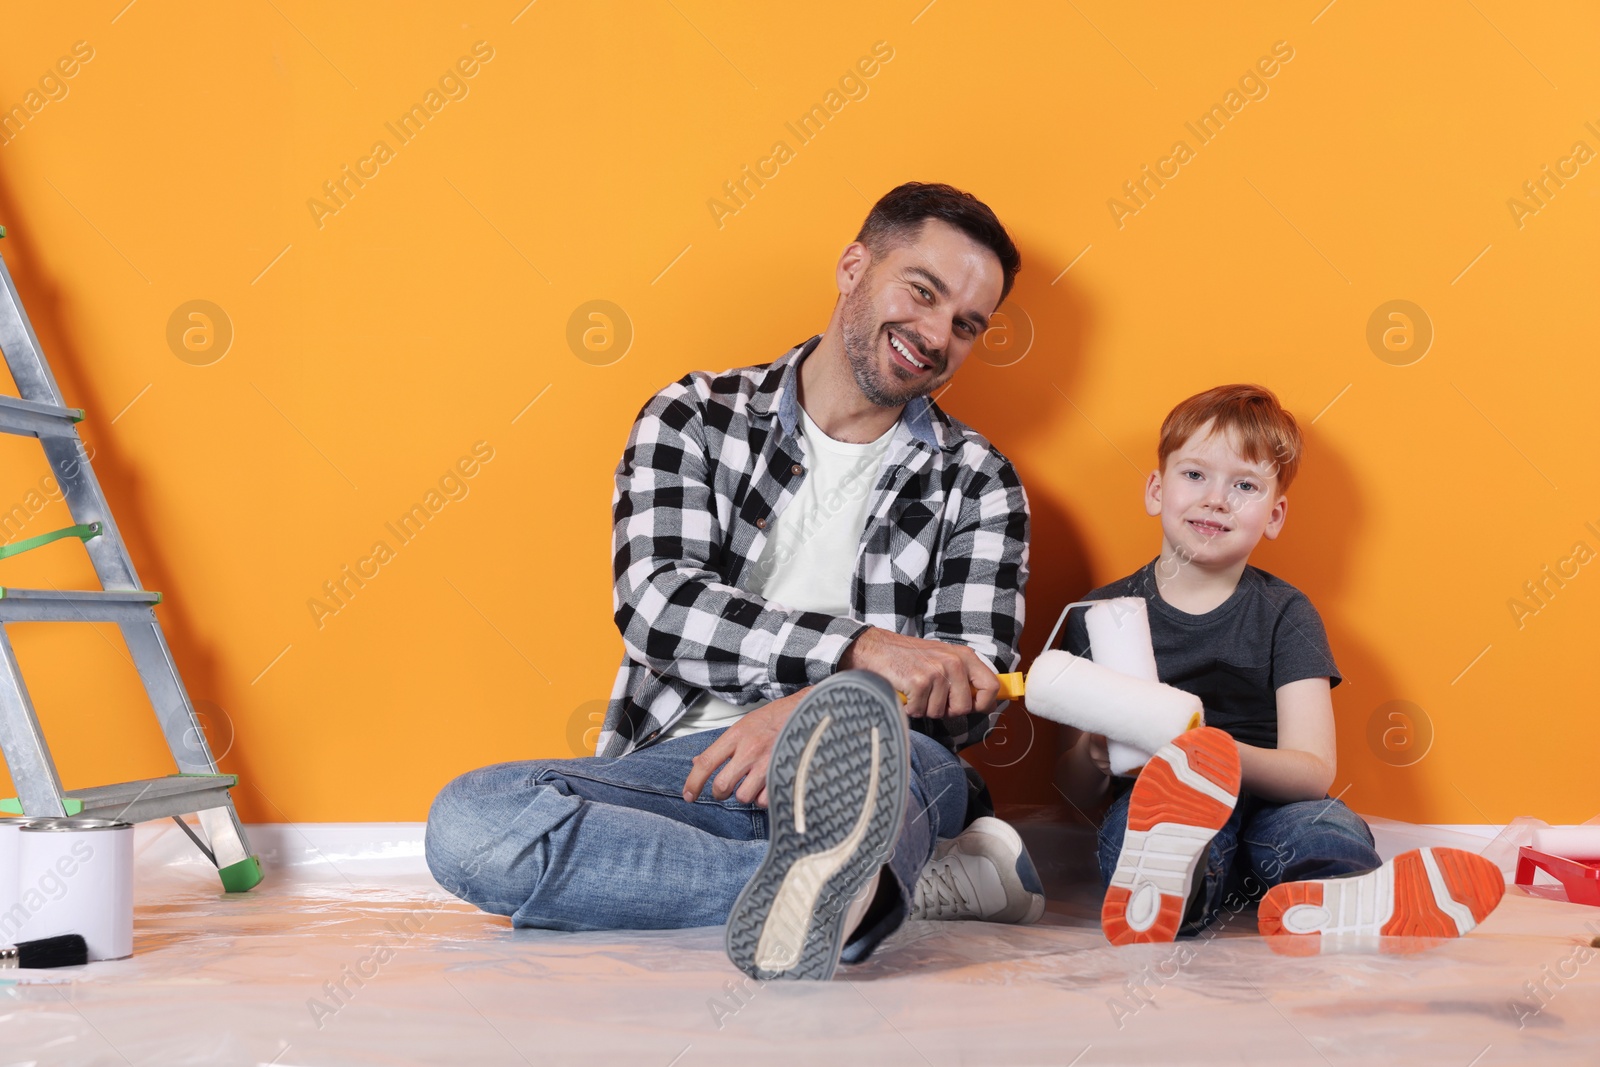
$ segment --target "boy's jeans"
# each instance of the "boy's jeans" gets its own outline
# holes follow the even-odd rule
[[[619,757],[587,757],[503,763],[472,771],[450,782],[433,802],[426,830],[426,859],[443,888],[486,911],[511,917],[514,926],[565,930],[656,929],[721,925],[767,851],[767,810],[735,799],[715,800],[710,781],[694,804],[681,795],[694,758],[723,733],[719,728],[668,740]],[[899,917],[876,931],[885,935],[904,919],[918,875],[941,837],[955,837],[963,827],[968,791],[962,762],[944,746],[912,730],[910,795],[905,822],[888,863],[900,887]]]
[[[1215,917],[1226,902],[1234,913],[1246,902],[1255,903],[1269,887],[1285,882],[1321,878],[1373,869],[1381,865],[1370,830],[1364,821],[1340,801],[1332,799],[1275,804],[1243,791],[1231,817],[1212,839],[1208,852],[1199,899],[1187,914],[1180,933],[1197,933]],[[1131,791],[1127,789],[1112,803],[1098,831],[1098,859],[1103,885],[1109,886],[1125,836]]]

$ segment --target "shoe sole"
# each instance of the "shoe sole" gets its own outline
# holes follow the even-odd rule
[[[1156,752],[1138,775],[1130,797],[1127,828],[1116,868],[1104,900],[1101,920],[1103,933],[1113,945],[1174,941],[1183,919],[1191,877],[1206,854],[1213,836],[1231,817],[1239,792],[1240,766],[1237,745],[1226,732],[1209,726],[1188,731]]]
[[[1258,913],[1258,930],[1264,936],[1290,939],[1282,943],[1298,945],[1300,954],[1314,954],[1342,943],[1368,943],[1378,937],[1436,939],[1460,937],[1476,926],[1501,902],[1505,888],[1502,872],[1491,862],[1473,853],[1453,848],[1427,847],[1402,853],[1375,870],[1356,876],[1292,882],[1272,887],[1263,898]]]
[[[845,671],[827,678],[797,705],[774,743],[767,780],[769,844],[766,856],[733,905],[726,928],[726,951],[735,967],[757,979],[830,979],[839,963],[847,905],[888,860],[906,814],[909,780],[909,735],[894,688],[880,676],[866,671]]]

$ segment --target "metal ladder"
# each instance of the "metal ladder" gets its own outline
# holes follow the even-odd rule
[[[220,774],[153,609],[162,594],[143,590],[76,428],[84,410],[67,408],[3,259],[0,255],[0,347],[22,398],[0,397],[0,432],[38,438],[76,525],[3,547],[0,559],[70,536],[82,541],[103,588],[99,591],[17,589],[0,585],[0,748],[19,796],[0,802],[0,810],[30,816],[85,816],[136,822],[171,816],[217,868],[225,891],[244,892],[262,881],[260,862],[251,852],[228,790],[237,784],[236,775]],[[117,622],[180,774],[87,789],[63,790],[6,630],[21,622]],[[180,817],[196,812],[204,841]]]

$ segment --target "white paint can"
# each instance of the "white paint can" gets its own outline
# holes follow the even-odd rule
[[[19,830],[18,903],[26,918],[17,941],[28,941],[70,933],[81,934],[86,940],[89,961],[119,959],[132,955],[133,895],[133,829],[130,823],[94,818],[39,818],[24,820]]]
[[[18,939],[14,936],[20,928],[24,913],[17,910],[20,879],[19,867],[20,829],[24,820],[16,818],[0,818],[0,947],[12,946]]]

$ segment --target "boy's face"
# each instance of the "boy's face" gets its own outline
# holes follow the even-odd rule
[[[1278,492],[1274,468],[1270,461],[1251,462],[1240,455],[1226,435],[1214,433],[1210,422],[1169,455],[1163,470],[1151,471],[1145,487],[1146,512],[1161,519],[1165,551],[1208,568],[1223,569],[1246,560],[1262,537],[1275,540],[1281,530],[1287,511],[1287,498]]]

